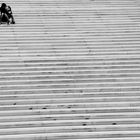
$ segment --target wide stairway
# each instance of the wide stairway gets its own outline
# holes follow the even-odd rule
[[[0,140],[140,140],[140,4],[139,0],[8,0],[5,2],[12,7],[16,23],[15,25],[8,25],[4,24],[0,25]]]

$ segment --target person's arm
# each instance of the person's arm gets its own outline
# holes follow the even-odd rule
[[[0,17],[2,15],[1,6],[0,8]]]
[[[7,13],[10,15],[12,15],[12,11],[10,6],[8,6],[7,9]]]
[[[2,19],[2,15],[1,8],[0,6],[0,25],[2,21],[1,22]]]

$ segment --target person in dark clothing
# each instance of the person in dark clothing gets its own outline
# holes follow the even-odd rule
[[[0,9],[0,23],[4,22],[8,22],[6,23],[8,24],[12,23],[10,24],[15,24],[15,22],[12,12],[11,7],[6,5],[5,3],[2,3]]]

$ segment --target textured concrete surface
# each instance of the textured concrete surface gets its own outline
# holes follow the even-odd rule
[[[4,1],[12,7],[16,22],[16,25],[1,25],[0,28],[0,140],[98,140],[140,140],[140,0],[8,0]]]

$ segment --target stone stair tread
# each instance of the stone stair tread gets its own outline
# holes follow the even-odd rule
[[[17,24],[11,25],[4,24],[0,25],[0,140],[83,140],[140,140],[140,133],[139,129],[140,125],[140,104],[139,100],[140,82],[140,51],[139,47],[140,43],[139,37],[140,37],[139,17],[140,11],[140,2],[135,0],[102,0],[98,1],[90,0],[19,0],[8,0],[7,4],[11,6]]]

